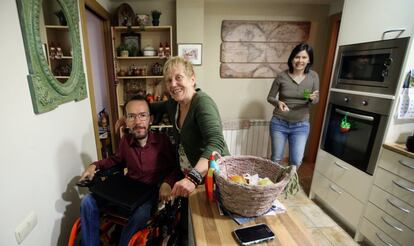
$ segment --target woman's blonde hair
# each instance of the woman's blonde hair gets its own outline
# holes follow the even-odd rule
[[[189,77],[195,76],[194,70],[192,65],[191,62],[188,61],[181,57],[177,56],[176,56],[168,59],[167,61],[164,65],[163,70],[164,80],[167,81],[171,78],[168,78],[170,70],[173,68],[178,66],[181,65],[184,67],[184,73]]]

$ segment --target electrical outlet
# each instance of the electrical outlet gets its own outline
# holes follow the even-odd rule
[[[21,243],[33,229],[37,224],[37,216],[33,211],[16,227],[15,232],[15,234],[16,240],[18,244],[22,244]]]

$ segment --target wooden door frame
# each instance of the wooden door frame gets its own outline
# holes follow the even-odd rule
[[[340,25],[341,17],[341,13],[331,15],[330,20],[330,36],[328,46],[328,50],[322,76],[320,81],[320,85],[319,102],[316,106],[315,110],[313,111],[314,115],[311,126],[312,130],[309,137],[307,153],[305,155],[305,161],[308,162],[315,163],[316,158],[319,147],[319,143],[321,134],[327,100],[330,84],[330,78],[331,78],[337,43],[337,41]]]
[[[94,90],[92,71],[88,34],[86,20],[86,10],[88,9],[103,21],[104,40],[105,50],[104,49],[107,74],[107,90],[110,106],[109,110],[110,120],[110,130],[114,129],[114,124],[118,118],[118,114],[112,105],[116,105],[116,98],[114,80],[114,74],[112,50],[111,31],[111,15],[95,0],[79,0],[79,6],[81,25],[83,40],[87,73],[86,73],[88,84],[94,132],[98,159],[102,159],[101,147],[102,147],[99,137],[98,117],[96,110]],[[117,139],[112,132],[111,137],[112,147],[115,151],[115,146],[117,146]]]

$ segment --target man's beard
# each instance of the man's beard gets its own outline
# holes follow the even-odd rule
[[[133,135],[136,140],[141,140],[147,137],[148,135],[148,130],[146,127],[144,132],[140,131],[141,132],[137,132],[136,129],[145,128],[143,127],[136,127],[131,130],[131,134]]]

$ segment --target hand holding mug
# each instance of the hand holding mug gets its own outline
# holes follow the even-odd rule
[[[309,96],[309,99],[312,101],[316,99],[319,95],[319,91],[317,90],[313,91]]]

